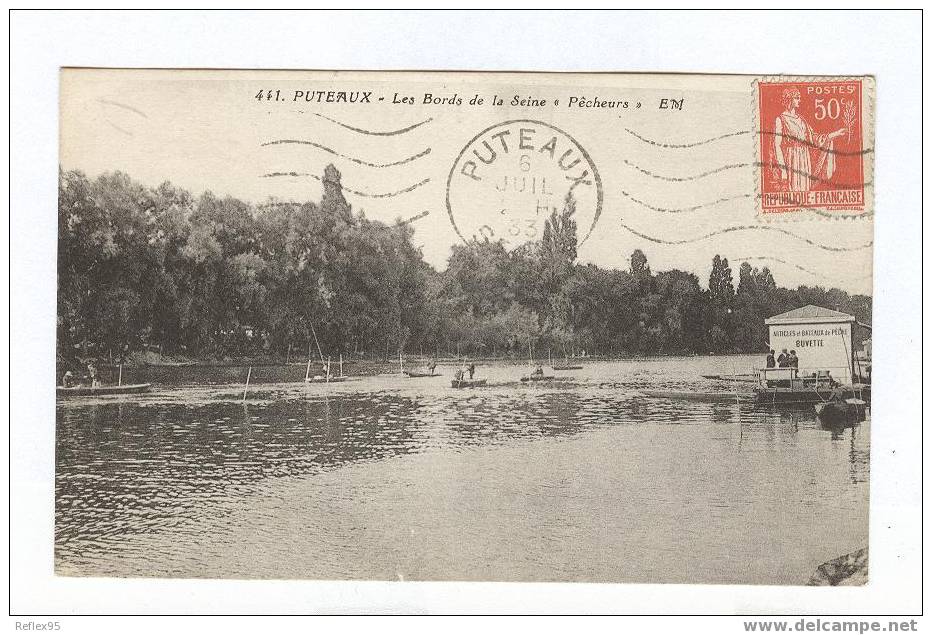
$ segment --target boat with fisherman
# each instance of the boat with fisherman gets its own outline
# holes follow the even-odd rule
[[[535,364],[532,344],[530,336],[528,338],[528,351],[529,355],[528,360],[528,365],[532,370],[527,375],[523,375],[520,379],[520,381],[525,383],[530,382],[536,382],[551,381],[555,379],[555,375],[544,373],[543,366]],[[552,366],[552,359],[551,361],[551,368]]]
[[[119,364],[119,372],[116,384],[104,384],[100,382],[96,367],[91,361],[88,365],[88,374],[80,380],[76,379],[71,371],[66,371],[62,378],[62,384],[56,387],[56,395],[60,397],[75,396],[101,396],[135,394],[149,392],[151,388],[151,383],[123,384],[123,365]]]
[[[474,376],[475,372],[475,363],[471,363],[467,365],[467,361],[464,356],[461,368],[456,371],[451,382],[451,387],[456,389],[480,387],[488,385],[486,378],[478,378]]]
[[[56,386],[56,395],[61,397],[68,396],[96,396],[113,395],[136,394],[145,393],[151,390],[151,383],[140,383],[138,384],[102,385],[90,386]]]
[[[333,383],[346,381],[349,378],[343,372],[343,361],[341,353],[339,361],[339,375],[334,375],[331,370],[331,361],[329,357],[323,364],[324,374],[310,376],[310,371],[311,361],[308,359],[305,381],[307,383]]]
[[[411,378],[420,378],[441,376],[441,373],[436,373],[436,362],[431,358],[424,366],[411,369],[405,369],[403,359],[400,355],[401,372],[405,375]]]
[[[332,374],[331,360],[329,356],[325,360],[313,324],[311,328],[318,351],[324,373],[323,375],[318,374],[313,376],[310,375],[311,359],[308,359],[306,368],[305,383],[334,383],[346,381],[348,378],[343,371],[344,362],[342,352],[339,357],[339,375]]]
[[[549,362],[551,367],[554,371],[582,370],[583,366],[579,363],[571,362],[566,350],[564,346],[564,361],[561,363],[554,364],[550,351],[548,351]]]

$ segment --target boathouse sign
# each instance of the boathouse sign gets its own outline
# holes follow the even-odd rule
[[[801,375],[817,372],[828,372],[839,381],[846,383],[852,382],[852,326],[855,320],[853,316],[821,307],[809,305],[767,319],[770,347],[780,354],[782,350],[795,350],[799,359],[799,371]]]

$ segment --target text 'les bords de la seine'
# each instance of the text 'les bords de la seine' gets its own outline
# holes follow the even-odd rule
[[[450,95],[438,95],[431,93],[424,93],[419,97],[394,92],[390,100],[384,96],[373,96],[372,91],[327,91],[307,90],[283,91],[279,89],[261,89],[252,97],[259,102],[303,103],[368,104],[379,102],[402,105],[459,106],[465,105],[474,106],[489,105],[493,106],[534,107],[561,106],[561,98],[551,99],[517,95],[502,97],[496,94],[489,98],[476,94],[467,99],[457,93]],[[563,103],[566,108],[607,109],[640,109],[643,104],[639,101],[632,101],[625,99],[604,99],[598,96],[575,95],[564,99]],[[658,98],[656,107],[660,109],[683,110],[685,99],[669,98]]]

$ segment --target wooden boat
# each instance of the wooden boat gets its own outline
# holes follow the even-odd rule
[[[822,422],[834,425],[838,425],[858,422],[864,419],[866,403],[864,400],[856,398],[848,398],[846,399],[835,399],[815,404],[814,408],[817,415]]]
[[[553,364],[552,356],[548,351],[548,360],[550,363],[550,365],[554,371],[577,370],[583,369],[583,365],[573,364],[570,363],[568,357],[564,357],[564,362],[561,364]]]
[[[431,377],[441,376],[441,373],[431,372],[428,370],[408,370],[403,372],[406,376],[414,378]]]
[[[549,381],[557,379],[554,375],[549,375],[529,374],[531,375],[522,376],[520,380],[522,382],[530,382]]]
[[[650,397],[678,400],[718,402],[727,402],[742,401],[751,398],[751,394],[744,394],[740,393],[719,391],[715,392],[696,391],[654,390],[641,390],[640,392]]]
[[[758,376],[750,374],[739,374],[737,375],[701,375],[701,377],[705,379],[725,381],[733,381],[751,383],[758,383]]]
[[[317,375],[311,376],[309,375],[311,360],[308,359],[305,380],[304,378],[305,383],[333,383],[346,381],[349,377],[343,374],[343,359],[341,353],[340,358],[340,371],[339,375],[332,375],[330,372],[331,365],[329,356],[323,364],[326,371],[326,375]]]
[[[316,375],[305,379],[305,383],[329,383],[342,382],[347,380],[348,376],[343,375],[337,376],[329,376]]]
[[[88,396],[109,395],[136,394],[148,392],[151,388],[151,383],[144,383],[140,384],[113,385],[103,386],[76,386],[72,387],[56,386],[56,392],[57,396]]]
[[[464,378],[462,379],[452,379],[451,384],[452,388],[469,388],[482,386],[486,386],[488,380],[484,378],[476,378],[472,379]]]

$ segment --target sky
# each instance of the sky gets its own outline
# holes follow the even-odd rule
[[[572,186],[580,235],[579,261],[626,269],[632,250],[641,248],[654,272],[676,268],[695,273],[705,287],[714,254],[729,258],[735,271],[744,259],[756,267],[769,266],[780,286],[818,285],[871,294],[873,216],[827,218],[807,211],[764,216],[759,209],[757,90],[748,76],[528,74],[350,73],[243,71],[107,71],[75,69],[61,72],[61,167],[82,170],[91,177],[117,169],[150,187],[167,180],[198,194],[206,190],[258,203],[268,200],[320,200],[323,168],[331,162],[340,170],[346,199],[369,218],[386,221],[414,218],[415,241],[430,264],[442,270],[454,243],[475,235],[506,239],[511,246],[538,235],[551,208],[559,207]],[[871,139],[869,110],[865,136]]]

